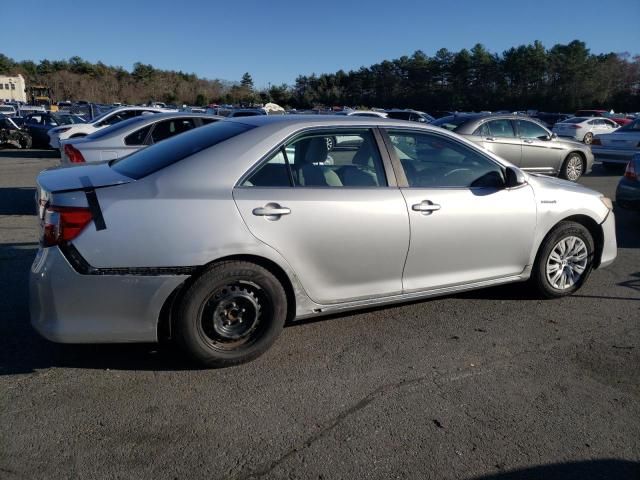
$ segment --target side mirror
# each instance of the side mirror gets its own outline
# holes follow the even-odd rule
[[[517,187],[526,183],[526,179],[524,173],[520,170],[514,167],[506,167],[506,179],[505,183],[507,188],[512,188]]]

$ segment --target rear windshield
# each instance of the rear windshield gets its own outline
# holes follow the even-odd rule
[[[133,125],[146,121],[150,118],[146,115],[142,115],[127,119],[109,126],[96,131],[87,136],[87,138],[92,139],[99,139],[107,136],[117,131],[127,129]]]
[[[254,128],[254,126],[228,121],[221,121],[186,132],[138,151],[128,156],[111,163],[112,168],[121,174],[134,179],[139,179],[160,170],[185,158]]]
[[[458,127],[472,119],[466,116],[446,116],[448,117],[443,117],[432,122],[431,125],[435,126],[439,126],[446,129],[451,131],[455,131]]]
[[[572,117],[557,123],[574,124],[576,124],[584,122],[584,121],[590,119],[587,117]]]

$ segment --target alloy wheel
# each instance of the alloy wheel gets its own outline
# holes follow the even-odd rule
[[[589,255],[587,247],[584,241],[580,238],[576,236],[569,236],[560,240],[553,248],[547,260],[546,269],[546,275],[549,282],[555,289],[562,290],[569,289],[579,282],[587,268]]]

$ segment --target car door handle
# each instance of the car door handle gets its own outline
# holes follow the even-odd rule
[[[291,210],[287,207],[283,207],[275,203],[271,203],[263,207],[256,208],[252,210],[253,215],[259,216],[272,217],[277,217],[290,214]]]
[[[533,142],[533,140],[529,139],[523,139],[524,144],[525,143],[532,144]]]
[[[441,207],[439,204],[435,204],[429,200],[425,200],[418,204],[412,205],[412,210],[424,213],[425,214],[430,214],[441,209]]]
[[[495,141],[495,138],[493,137],[486,137],[485,140],[488,141]]]

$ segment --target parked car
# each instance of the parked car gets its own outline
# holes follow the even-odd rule
[[[401,110],[399,109],[391,109],[386,111],[388,118],[405,120],[418,122],[423,123],[430,123],[436,120],[432,116],[424,112],[408,109]]]
[[[24,130],[16,123],[14,118],[7,117],[3,115],[0,115],[0,147],[24,148],[25,149],[31,148],[32,143],[32,139],[28,132]]]
[[[622,127],[608,134],[600,134],[594,137],[591,148],[596,161],[602,162],[603,166],[607,168],[611,168],[617,165],[626,165],[636,153],[640,151],[640,118],[636,118],[633,122]]]
[[[97,131],[85,137],[65,140],[61,141],[61,164],[96,162],[121,158],[149,145],[154,144],[182,133],[219,120],[223,118],[209,115],[200,115],[188,113],[158,113],[160,114],[139,116],[131,118]]]
[[[87,123],[61,126],[50,129],[48,133],[50,140],[49,144],[53,148],[60,149],[60,141],[65,139],[82,137],[92,133],[100,129],[117,123],[126,119],[145,114],[154,114],[163,112],[163,109],[148,107],[123,107],[108,111]]]
[[[17,111],[15,107],[10,105],[2,104],[0,104],[0,115],[3,115],[8,117],[12,117],[17,115]]]
[[[229,119],[189,131],[115,161],[46,170],[37,177],[37,195],[42,228],[41,247],[32,265],[30,278],[31,322],[42,335],[57,342],[155,342],[166,333],[203,365],[221,367],[248,361],[265,352],[278,336],[286,320],[301,319],[529,279],[542,297],[553,298],[572,294],[584,284],[593,269],[611,264],[616,256],[615,221],[610,200],[583,186],[552,178],[528,174],[479,146],[443,129],[387,119],[295,115]],[[349,146],[328,151],[327,137],[350,137]]]
[[[561,122],[574,116],[570,114],[558,113],[537,112],[530,116],[542,123],[546,128],[551,129],[556,123]]]
[[[624,174],[618,184],[616,191],[616,204],[620,207],[640,211],[640,153],[636,153],[628,164]]]
[[[344,111],[337,112],[333,115],[346,116],[355,116],[366,117],[387,118],[388,114],[385,112],[365,110],[342,110]]]
[[[591,171],[593,162],[593,156],[589,147],[574,141],[559,138],[534,119],[515,115],[491,115],[475,114],[444,117],[435,121],[433,125],[442,127],[459,134],[523,169],[529,171],[559,176],[570,181],[575,181],[582,175]]]
[[[575,117],[604,117],[609,118],[621,126],[631,123],[631,119],[628,118],[624,115],[619,115],[613,114],[605,110],[592,109],[594,110],[580,110],[576,112]]]
[[[583,142],[588,145],[591,144],[595,135],[603,133],[609,133],[619,128],[619,125],[610,119],[602,117],[572,117],[555,124],[552,131],[560,137],[564,137]]]
[[[41,112],[27,115],[24,119],[24,129],[28,131],[32,137],[33,141],[33,146],[45,148],[49,146],[49,130],[55,127],[67,125],[83,124],[86,123],[81,117],[65,112]]]

